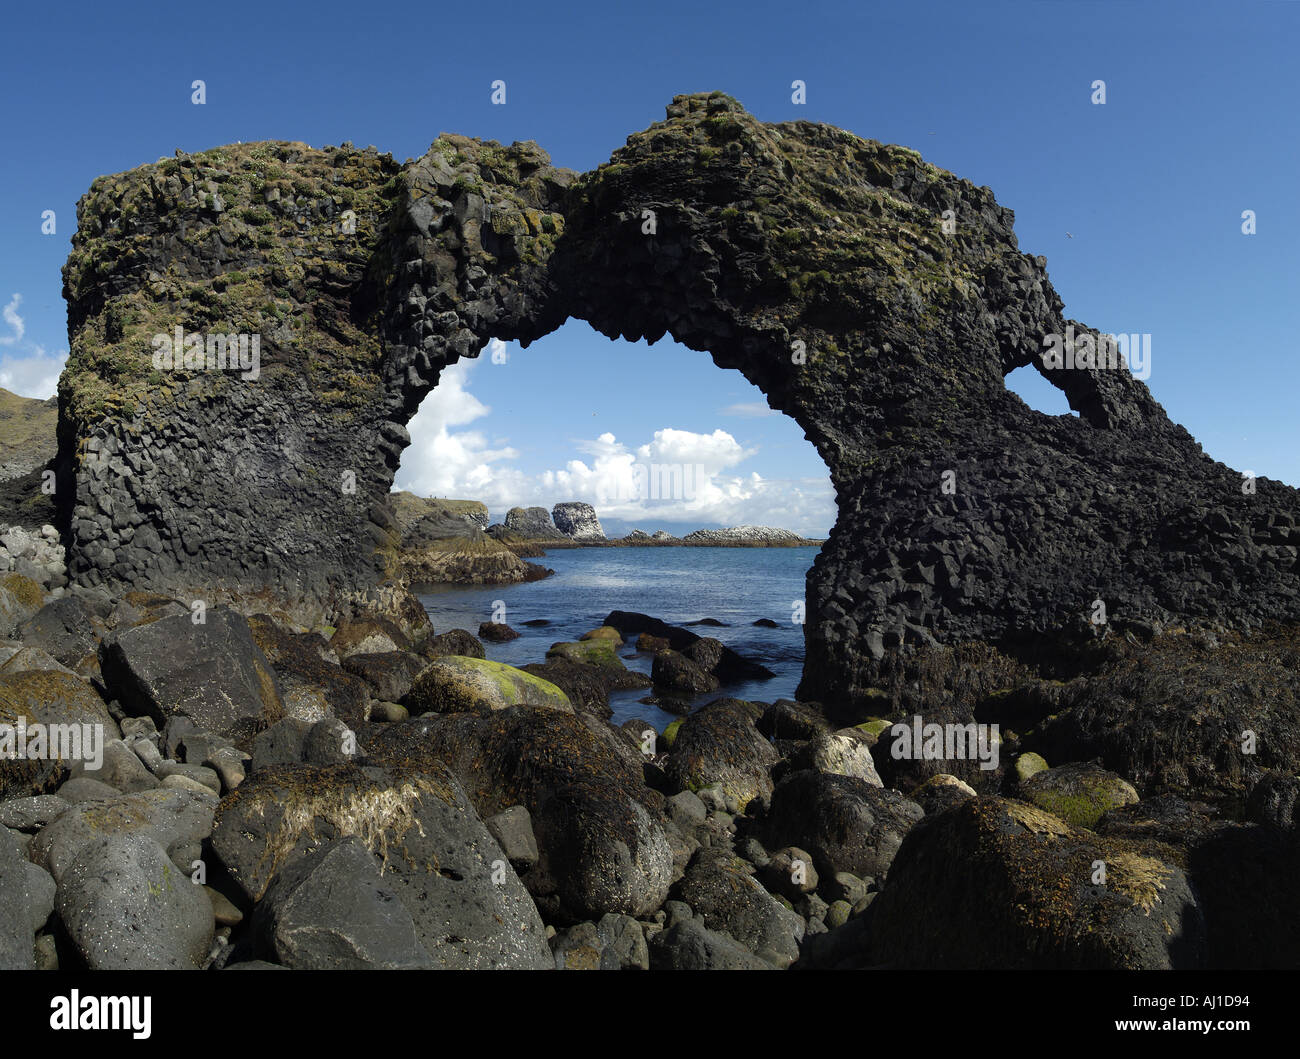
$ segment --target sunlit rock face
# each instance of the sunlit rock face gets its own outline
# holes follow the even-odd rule
[[[372,150],[255,142],[169,159],[96,181],[78,205],[79,228],[64,274],[72,351],[60,387],[58,505],[73,581],[201,595],[260,592],[282,599],[331,602],[391,574],[397,533],[388,495],[410,419],[447,364],[478,353],[492,337],[527,344],[576,316],[613,338],[673,338],[742,373],[802,427],[831,471],[840,516],[808,579],[804,697],[853,705],[899,653],[975,639],[1010,644],[1059,628],[1108,626],[1199,617],[1246,625],[1300,611],[1295,490],[1212,462],[1121,363],[1111,367],[1100,335],[1067,318],[1040,259],[1019,252],[1008,211],[991,194],[898,148],[811,123],[763,124],[721,93],[674,98],[665,120],[631,136],[606,165],[582,175],[553,167],[537,144],[502,145],[446,134],[406,166]],[[1044,369],[1080,415],[1045,417],[1006,390],[1003,377],[1070,335],[1070,355]]]

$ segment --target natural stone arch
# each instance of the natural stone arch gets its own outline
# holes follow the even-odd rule
[[[255,143],[184,157],[96,181],[79,206],[79,229],[65,274],[72,351],[61,387],[59,500],[73,578],[198,593],[263,591],[300,600],[335,600],[380,579],[393,537],[386,499],[411,416],[447,364],[478,353],[492,336],[527,344],[574,316],[625,340],[673,338],[742,373],[802,427],[832,473],[840,516],[808,579],[807,663],[801,695],[849,705],[862,698],[889,655],[973,638],[1008,643],[1077,622],[1099,598],[1116,620],[1229,616],[1242,623],[1297,615],[1296,491],[1261,478],[1247,494],[1240,475],[1209,459],[1127,370],[1067,369],[1044,373],[1064,391],[1079,418],[1036,414],[1004,389],[1004,374],[1037,358],[1047,334],[1096,333],[1065,318],[1042,261],[1018,251],[1009,212],[982,189],[923,162],[918,154],[811,123],[762,124],[717,92],[674,99],[666,120],[630,137],[608,164],[585,176],[552,167],[540,148],[441,136],[423,157],[400,168],[375,152]],[[180,323],[188,329],[261,332],[264,374],[257,384],[234,382],[229,374],[149,375],[149,335]]]

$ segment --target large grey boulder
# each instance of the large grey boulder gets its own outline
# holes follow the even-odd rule
[[[293,862],[282,871],[256,910],[254,927],[279,964],[295,969],[318,970],[349,969],[430,969],[437,966],[421,944],[411,916],[374,854],[355,835],[336,840]]]
[[[160,728],[174,715],[186,716],[201,729],[228,735],[248,735],[264,722],[274,722],[283,715],[280,692],[268,660],[253,639],[247,620],[225,606],[207,610],[204,622],[196,624],[189,615],[175,615],[130,629],[100,645],[100,660],[105,684],[129,714],[151,716]]]
[[[91,970],[199,969],[210,949],[214,931],[213,907],[203,888],[178,870],[161,845],[145,833],[102,836],[84,846],[58,882],[57,911],[69,938]]]
[[[448,969],[545,968],[554,965],[535,904],[452,775],[435,762],[419,769],[345,763],[321,768],[302,765],[275,766],[256,773],[222,801],[213,830],[211,847],[250,900],[261,900],[279,874],[299,860],[338,839],[356,836],[381,862],[384,881],[408,911],[421,944],[435,966]]]

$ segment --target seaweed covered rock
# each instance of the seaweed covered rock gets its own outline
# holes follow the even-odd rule
[[[349,763],[320,768],[285,764],[256,775],[222,801],[213,827],[212,848],[249,899],[261,901],[278,875],[304,857],[320,851],[336,840],[354,836],[377,858],[387,882],[413,921],[419,942],[434,967],[464,969],[549,967],[552,962],[536,907],[453,776],[435,761],[425,761],[420,771]]]
[[[669,780],[679,790],[717,787],[723,794],[733,796],[742,807],[754,798],[769,795],[772,791],[771,768],[779,759],[776,751],[755,727],[755,722],[762,716],[763,707],[737,699],[720,699],[707,704],[686,718],[674,736],[664,770]]]
[[[0,674],[0,724],[15,740],[15,746],[4,746],[0,756],[0,799],[51,792],[68,777],[70,768],[94,748],[85,744],[86,726],[91,726],[91,739],[111,740],[120,737],[118,725],[102,699],[81,679],[69,673],[53,670]],[[19,757],[16,742],[18,726],[55,725],[78,725],[76,745],[61,743],[57,751],[52,747],[48,755]],[[67,758],[61,753],[65,747],[71,752]]]
[[[548,909],[577,921],[611,912],[637,916],[651,912],[663,902],[671,881],[672,855],[660,820],[651,812],[639,762],[618,751],[569,712],[528,707],[513,707],[483,716],[461,713],[424,717],[375,729],[367,746],[370,759],[420,769],[429,761],[443,761],[460,779],[479,814],[487,818],[519,804],[531,815],[539,851],[539,864],[524,878],[530,890]]]
[[[915,825],[898,851],[883,891],[873,905],[869,952],[861,953],[865,962],[908,968],[983,969],[1174,969],[1202,967],[1206,954],[1206,930],[1200,902],[1168,846],[1103,837],[1076,829],[1035,807],[1001,798],[977,798]]]
[[[1187,633],[1166,633],[1143,645],[1124,645],[1120,658],[1097,673],[1069,682],[1059,712],[1026,737],[1026,747],[1040,751],[1048,761],[1082,761],[1096,758],[1148,794],[1171,793],[1187,798],[1241,802],[1262,774],[1272,768],[1300,774],[1300,644],[1296,630],[1277,630],[1250,637],[1231,635],[1213,639]]]

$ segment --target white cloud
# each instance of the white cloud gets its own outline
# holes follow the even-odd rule
[[[20,294],[16,293],[12,295],[11,300],[0,312],[5,323],[15,332],[8,336],[0,336],[0,345],[12,345],[23,338],[25,331],[25,322],[17,311],[22,299]]]
[[[517,497],[528,490],[527,476],[516,469],[496,465],[517,458],[520,453],[507,445],[497,446],[480,431],[451,432],[450,427],[463,426],[489,414],[491,409],[467,390],[468,381],[478,360],[462,360],[442,371],[437,387],[427,396],[407,426],[412,440],[404,455],[394,486],[424,496],[483,500],[492,509],[518,504]]]
[[[748,418],[762,418],[776,414],[765,402],[743,402],[727,406],[720,410],[720,414],[726,416]]]
[[[57,391],[58,380],[68,356],[67,350],[49,353],[42,346],[37,346],[31,355],[20,357],[7,354],[0,358],[0,386],[20,396],[44,399],[54,396]]]

